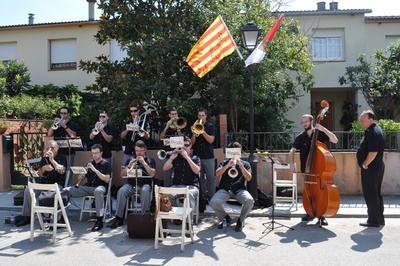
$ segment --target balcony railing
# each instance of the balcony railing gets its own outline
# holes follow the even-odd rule
[[[277,151],[288,151],[291,147],[296,136],[302,132],[254,132],[254,138],[255,148],[260,150]],[[338,139],[338,143],[336,144],[329,143],[329,148],[334,151],[353,151],[357,150],[362,140],[364,133],[362,132],[334,131],[334,132]],[[250,134],[247,132],[235,132],[237,133],[230,132],[225,135],[227,143],[237,141],[241,143],[244,150],[249,150],[250,138]],[[385,144],[385,150],[391,151],[400,150],[400,132],[384,132]]]

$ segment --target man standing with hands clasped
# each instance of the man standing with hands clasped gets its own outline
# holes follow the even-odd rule
[[[384,209],[383,200],[381,193],[381,187],[383,179],[385,166],[383,161],[384,141],[382,130],[375,122],[375,115],[372,110],[362,111],[359,120],[361,125],[365,130],[364,136],[357,153],[357,160],[361,170],[361,180],[363,193],[368,209],[368,220],[364,223],[360,223],[361,226],[372,227],[377,227],[385,225],[384,217],[383,213]]]

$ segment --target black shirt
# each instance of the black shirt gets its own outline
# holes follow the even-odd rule
[[[231,191],[236,194],[239,190],[246,190],[246,186],[245,183],[246,181],[243,174],[238,165],[236,165],[236,169],[238,172],[238,176],[234,178],[232,178],[228,175],[228,171],[229,169],[224,172],[221,178],[219,186],[219,189],[223,189],[227,191]],[[251,174],[251,165],[246,161],[241,160],[246,170],[248,170]],[[224,166],[230,161],[228,160],[223,161],[225,162],[220,163],[219,168]]]
[[[70,137],[67,131],[62,127],[60,125],[58,129],[53,131],[54,132],[53,135],[54,140],[64,140]],[[72,131],[77,132],[77,128],[74,122],[70,119],[66,124],[67,128],[71,129]],[[69,153],[69,148],[60,148],[59,151],[60,154],[68,155]],[[71,154],[74,154],[76,150],[72,149],[71,149]]]
[[[154,159],[145,157],[147,158],[144,159],[149,166],[154,169],[156,169],[156,164]],[[138,178],[138,184],[140,185],[147,184],[151,184],[151,179],[148,178],[144,179]],[[137,168],[142,170],[142,175],[145,176],[149,176],[149,175],[143,165],[139,162],[137,162],[138,166],[139,167]],[[133,185],[131,186],[136,186],[136,178],[128,178],[128,184]],[[127,161],[125,165],[126,168],[128,166],[130,161]]]
[[[363,139],[357,152],[357,160],[360,167],[361,167],[367,157],[369,152],[377,152],[377,155],[374,160],[370,163],[368,167],[376,167],[380,166],[383,162],[384,143],[384,139],[382,130],[377,124],[373,124],[365,130]]]
[[[89,168],[86,175],[85,175],[87,179],[87,184],[86,182],[85,186],[95,187],[100,186],[105,186],[107,189],[108,184],[102,180],[90,169]],[[92,162],[93,166],[103,174],[107,175],[111,175],[111,166],[109,162],[103,159],[97,164],[93,159]]]
[[[147,139],[143,138],[139,136],[138,132],[128,131],[126,138],[123,142],[125,146],[125,148],[124,153],[128,155],[134,155],[134,147],[137,141],[140,140],[144,141],[147,145]],[[148,119],[146,119],[144,130],[146,130],[148,132],[150,131],[150,127],[148,121]],[[128,120],[127,124],[133,123],[133,119],[132,118]],[[139,125],[139,127],[142,127],[143,121],[144,120],[140,120]],[[134,135],[133,137],[131,136]]]
[[[173,161],[172,163],[173,167],[173,185],[191,185],[198,186],[199,179],[198,178],[198,174],[195,174],[192,170],[188,162],[179,154]],[[200,161],[199,157],[195,156],[190,157],[194,163],[199,166],[200,166]]]
[[[300,151],[301,172],[305,172],[306,164],[311,144],[311,141],[314,133],[311,134],[311,136],[308,135],[306,130],[300,134],[296,137],[292,147]],[[328,143],[329,139],[329,137],[324,133],[325,132],[319,131],[318,136],[318,140],[326,144]]]
[[[197,156],[201,159],[210,159],[214,158],[213,145],[212,143],[207,142],[203,135],[201,135],[197,137],[195,142],[193,146],[193,154]],[[211,136],[215,136],[215,129],[214,125],[208,122],[206,122],[204,126],[205,130],[206,133]]]
[[[104,138],[101,132],[100,132],[93,138],[92,142],[92,146],[94,144],[101,144],[103,148],[103,152],[102,157],[105,158],[111,158],[112,156],[112,140],[111,142],[107,142]],[[109,124],[107,122],[107,125],[103,128],[104,132],[108,135],[114,136],[114,131],[113,127]]]
[[[44,172],[43,175],[44,179],[42,177],[40,183],[47,184],[52,184],[56,183],[59,185],[64,186],[65,182],[65,172],[64,174],[60,174],[60,173],[56,171],[54,165],[51,164],[48,157],[42,157],[41,161],[40,162],[40,167],[42,167],[49,164],[54,168],[52,171],[48,172]],[[53,158],[59,164],[65,167],[67,166],[67,163],[65,155],[59,154]]]

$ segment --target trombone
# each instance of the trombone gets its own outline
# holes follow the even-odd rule
[[[192,133],[197,137],[202,134],[204,133],[204,128],[203,121],[199,119],[192,125],[191,129]]]

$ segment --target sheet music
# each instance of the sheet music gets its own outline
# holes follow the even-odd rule
[[[73,173],[74,174],[79,175],[83,175],[87,174],[87,171],[85,167],[79,166],[71,166],[70,168]]]
[[[83,147],[81,138],[75,138],[67,140],[69,141],[69,144],[71,148],[81,148]]]

